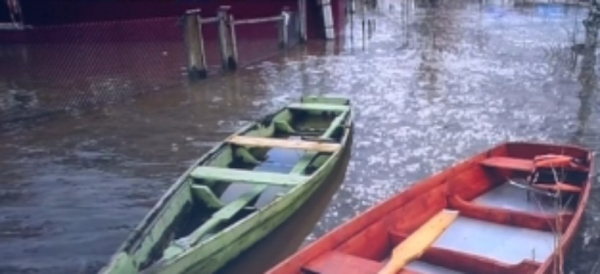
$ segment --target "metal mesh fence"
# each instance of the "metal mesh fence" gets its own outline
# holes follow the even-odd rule
[[[0,123],[75,109],[93,107],[109,103],[121,102],[133,98],[137,95],[178,86],[187,82],[186,73],[186,56],[181,17],[168,17],[143,20],[104,22],[41,27],[23,31],[15,31],[10,34],[16,39],[25,43],[0,44]],[[241,25],[236,27],[238,55],[238,61],[241,66],[276,54],[279,50],[277,21],[258,24]],[[218,38],[218,23],[203,24],[207,65],[210,73],[219,72],[221,63]],[[297,17],[293,12],[290,17],[289,32],[290,44],[298,43]]]

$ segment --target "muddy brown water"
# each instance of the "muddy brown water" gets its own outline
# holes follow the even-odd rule
[[[596,55],[577,50],[585,34],[581,22],[586,17],[586,9],[572,5],[548,4],[516,4],[510,1],[438,1],[434,8],[419,1],[379,1],[378,10],[356,15],[347,25],[346,34],[335,43],[313,42],[271,59],[194,84],[188,84],[182,79],[140,96],[124,96],[87,108],[2,126],[0,142],[0,273],[92,273],[98,270],[178,175],[211,146],[247,122],[307,94],[340,94],[352,98],[356,113],[355,132],[351,155],[343,181],[335,193],[321,196],[323,206],[307,205],[304,226],[289,224],[281,235],[291,234],[299,245],[306,244],[371,206],[418,181],[475,153],[506,140],[548,141],[583,145],[594,150],[600,150],[600,125],[598,111]],[[567,273],[598,273],[600,210],[598,188],[594,187],[585,220],[567,260]],[[17,104],[26,111],[29,104],[43,104],[44,92],[60,92],[65,79],[53,87],[52,77],[26,76],[11,71],[11,77],[0,77],[4,103]],[[242,258],[229,266],[234,268],[263,271],[277,253],[279,240],[267,241],[252,253],[246,265]],[[117,95],[121,89],[139,95],[135,88],[147,85],[128,85],[121,79],[111,80],[112,74],[83,75],[82,89],[93,88],[96,93],[108,89]],[[26,59],[37,67],[50,67],[53,58]],[[12,58],[23,51],[11,49],[9,54],[0,56],[12,62],[23,62],[24,58]],[[155,83],[158,78],[150,74],[131,81]],[[46,54],[62,54],[69,59],[69,51],[50,52]],[[362,18],[371,20],[362,33]],[[22,106],[14,98],[26,99]]]

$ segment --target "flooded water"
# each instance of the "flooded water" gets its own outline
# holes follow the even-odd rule
[[[572,5],[546,4],[518,4],[508,1],[437,1],[434,6],[423,2],[379,0],[378,10],[356,14],[348,24],[345,36],[336,44],[317,41],[290,51],[284,56],[261,62],[233,73],[216,76],[195,84],[178,84],[122,102],[91,110],[81,110],[40,120],[4,125],[0,140],[0,273],[92,273],[100,268],[132,229],[175,179],[191,162],[217,142],[247,122],[307,94],[341,94],[351,98],[355,107],[355,133],[351,156],[344,181],[325,208],[315,206],[317,214],[324,209],[323,215],[309,232],[297,232],[306,244],[371,206],[433,173],[500,142],[510,140],[547,141],[580,144],[595,150],[600,150],[596,54],[580,50],[585,34],[581,23],[587,13],[587,9]],[[600,233],[600,200],[595,186],[583,226],[568,258],[568,273],[599,273]],[[39,93],[46,89],[32,81],[28,88]],[[330,199],[323,193],[323,204]]]

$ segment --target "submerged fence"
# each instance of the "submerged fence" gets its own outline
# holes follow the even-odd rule
[[[223,70],[235,70],[240,62],[240,48],[242,48],[242,54],[257,55],[252,52],[264,49],[270,37],[277,36],[277,46],[283,49],[306,39],[305,16],[302,8],[296,13],[290,12],[288,8],[284,8],[279,15],[267,17],[236,20],[230,12],[229,6],[222,6],[215,17],[202,18],[201,9],[189,10],[184,17],[184,26],[188,74],[191,79],[205,78],[209,69],[209,63],[214,63],[217,55]],[[214,44],[211,51],[207,51],[206,41],[217,41],[218,55],[214,53]],[[210,39],[214,32],[216,26],[216,39]],[[260,32],[251,32],[257,25]],[[239,47],[238,40],[247,42]],[[206,30],[213,27],[213,32]]]
[[[41,27],[12,32],[18,38],[24,38],[25,43],[0,44],[0,123],[47,115],[53,113],[92,107],[114,102],[119,103],[140,94],[177,87],[185,83],[187,76],[196,77],[223,70],[230,70],[276,54],[281,50],[281,45],[292,45],[302,40],[297,13],[284,10],[269,17],[236,19],[234,9],[224,9],[211,13],[194,11],[182,16],[139,20],[103,22]],[[287,33],[283,31],[282,26],[286,26]],[[195,47],[202,44],[202,48]]]

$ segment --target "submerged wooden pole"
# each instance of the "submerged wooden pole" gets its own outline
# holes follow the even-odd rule
[[[281,13],[281,19],[279,22],[279,44],[280,48],[287,48],[289,40],[288,28],[289,20],[289,9],[288,7],[284,7]]]
[[[207,71],[203,39],[200,20],[200,9],[186,11],[185,17],[184,32],[185,41],[187,53],[187,65],[188,77],[192,80],[202,79],[207,77]]]
[[[335,33],[333,19],[333,15],[331,5],[331,0],[321,0],[321,7],[323,16],[323,20],[325,32],[325,38],[329,40],[331,40],[335,39]]]
[[[228,22],[230,43],[230,54],[231,54],[229,58],[228,63],[230,69],[235,70],[237,69],[238,59],[237,41],[235,27],[235,23],[233,15],[230,15],[229,18]]]
[[[300,42],[303,42],[302,43],[307,41],[307,24],[306,19],[307,21],[306,14],[306,0],[298,0],[298,4],[299,30]]]
[[[222,61],[222,67],[224,70],[235,69],[236,65],[232,57],[230,49],[229,41],[228,20],[229,19],[228,12],[230,10],[230,6],[220,6],[218,12],[219,25],[218,29],[219,37],[219,42]]]

